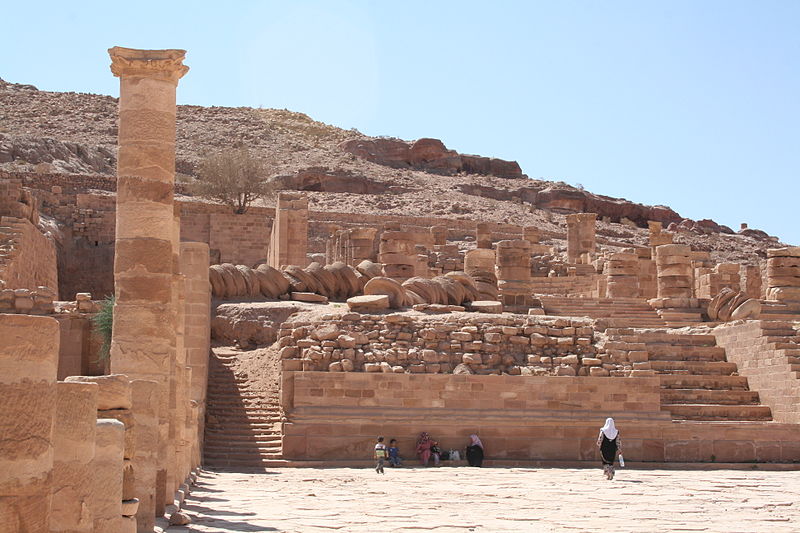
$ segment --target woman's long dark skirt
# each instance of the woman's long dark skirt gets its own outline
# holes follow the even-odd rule
[[[615,458],[617,450],[617,439],[608,439],[604,434],[600,449],[601,453],[601,457],[603,465],[613,465]]]
[[[475,445],[471,445],[466,448],[466,456],[469,466],[477,467],[481,467],[484,457],[484,453],[482,447]]]

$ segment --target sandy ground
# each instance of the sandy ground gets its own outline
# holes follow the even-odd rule
[[[781,532],[800,531],[800,472],[627,470],[618,468],[616,480],[607,482],[599,469],[421,468],[387,469],[383,477],[367,467],[360,469],[276,469],[265,474],[203,472],[184,508],[194,521],[190,526],[170,527],[168,531],[224,532],[231,531],[253,532],[272,531],[302,532],[341,531],[354,532],[433,531],[437,532],[600,531],[652,532],[658,531]]]

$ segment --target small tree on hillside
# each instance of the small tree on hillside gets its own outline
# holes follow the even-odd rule
[[[190,190],[195,194],[204,198],[218,201],[231,207],[236,214],[244,214],[254,200],[271,196],[276,188],[275,180],[264,178],[269,168],[263,161],[256,158],[245,148],[239,148],[224,151],[207,157],[199,164],[199,178],[190,186]]]

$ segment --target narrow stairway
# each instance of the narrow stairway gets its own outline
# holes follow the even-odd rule
[[[237,368],[239,352],[230,348],[214,348],[210,359],[204,453],[204,463],[208,466],[222,468],[277,466],[283,463],[281,453],[281,412],[277,387],[265,392],[256,390],[245,372]]]
[[[662,390],[662,411],[668,411],[674,420],[735,421],[768,421],[772,419],[770,407],[760,404],[758,393],[749,390],[747,378],[737,375],[737,365],[726,360],[725,350],[717,345],[714,335],[678,334],[657,331],[637,333],[638,341],[644,344],[649,355],[650,368],[660,377]]]

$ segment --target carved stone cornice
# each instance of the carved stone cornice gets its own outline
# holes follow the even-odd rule
[[[187,51],[178,49],[156,50],[143,50],[120,47],[112,47],[108,51],[112,61],[111,68],[112,73],[118,77],[141,77],[158,79],[171,82],[177,85],[179,79],[187,73],[190,67],[181,64]]]

